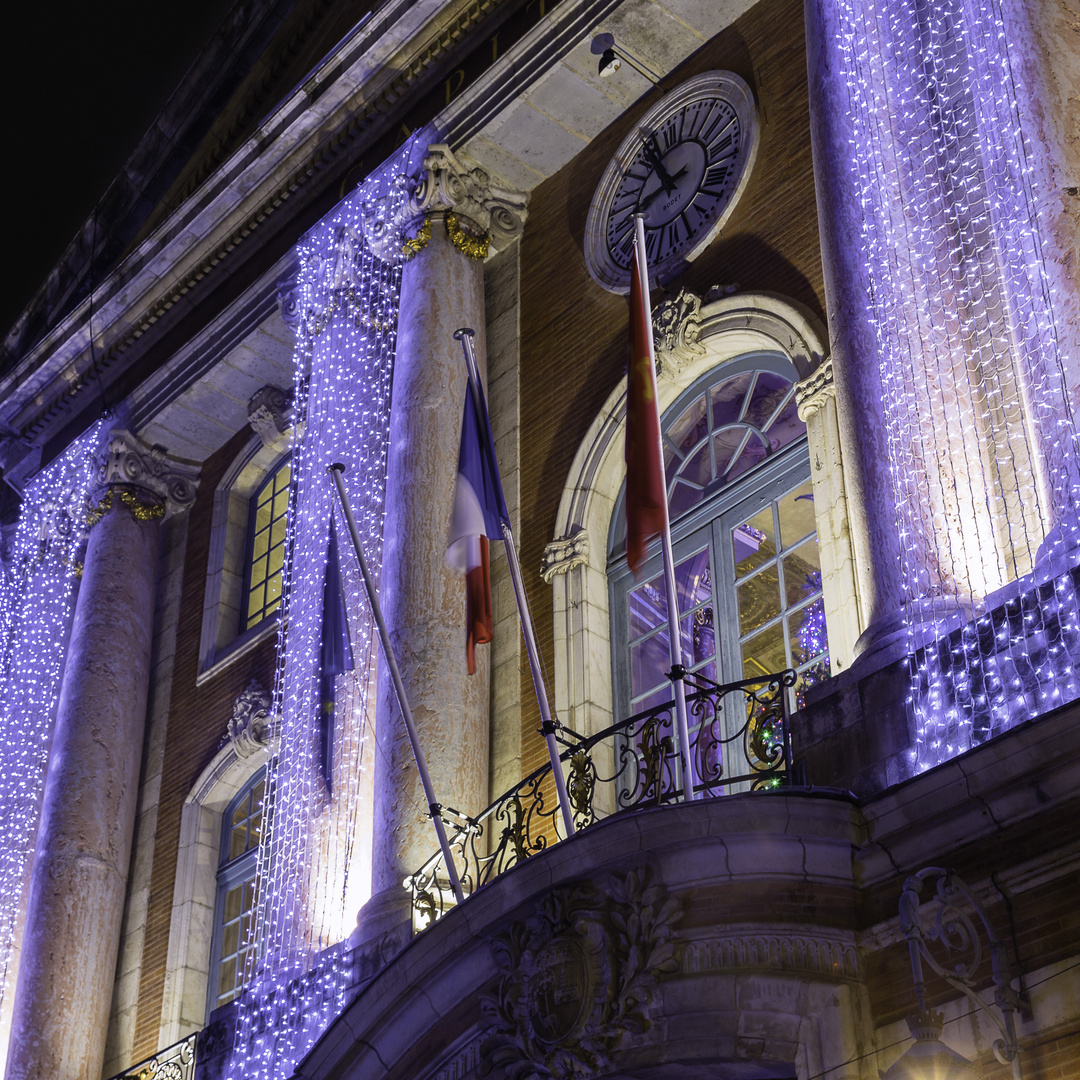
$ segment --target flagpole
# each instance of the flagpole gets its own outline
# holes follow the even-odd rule
[[[565,831],[568,838],[576,832],[555,736],[558,726],[551,713],[515,543],[510,522],[504,519],[500,523],[524,639],[542,723],[541,730],[546,742],[554,778]],[[478,366],[473,348],[473,329],[465,327],[455,331],[454,337],[461,342],[465,354],[470,388],[479,421],[487,427],[487,413],[483,400]],[[483,442],[490,445],[490,431],[489,426]]]
[[[683,798],[686,802],[695,798],[684,684],[685,672],[682,659],[678,601],[666,492],[663,501],[663,525],[661,533],[669,634],[670,678],[674,690],[677,729],[683,777]],[[648,347],[649,373],[652,389],[652,407],[656,412],[656,429],[660,436],[657,448],[662,475],[664,457],[655,369],[655,352],[652,324],[650,295],[645,247],[644,214],[635,212],[635,254],[645,310]]]
[[[328,467],[335,484],[359,563],[372,614],[378,630],[385,660],[388,665],[434,825],[437,833],[444,861],[457,903],[463,903],[464,897],[442,818],[441,807],[436,798],[397,662],[391,644],[377,595],[363,551],[355,521],[344,485],[343,476],[346,467],[338,462]]]

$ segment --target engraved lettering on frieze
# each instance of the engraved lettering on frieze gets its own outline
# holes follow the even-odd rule
[[[260,437],[264,446],[271,446],[279,440],[280,436],[290,429],[292,421],[292,397],[290,392],[273,385],[266,385],[254,394],[248,404],[248,418],[250,426]]]
[[[647,867],[618,878],[554,889],[543,898],[532,915],[490,943],[500,975],[494,990],[481,998],[487,1026],[478,1070],[484,1075],[499,1069],[507,1080],[532,1078],[565,1080],[607,1068],[626,1039],[643,1035],[653,1026],[649,1013],[657,977],[676,969],[672,928],[680,917],[680,904],[653,881]]]
[[[273,727],[270,715],[271,697],[256,679],[252,679],[245,690],[237,697],[228,725],[228,735],[238,757],[244,759],[265,748],[270,742]]]
[[[764,969],[800,971],[851,979],[858,977],[857,953],[853,944],[841,941],[788,935],[733,935],[724,937],[686,942],[682,952],[682,968],[689,973],[701,973],[740,969]]]

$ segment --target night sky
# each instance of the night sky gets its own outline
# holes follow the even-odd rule
[[[53,5],[37,0],[10,5],[5,15],[5,61],[0,70],[5,112],[3,281],[0,290],[0,338],[5,335],[56,262],[232,5],[233,0],[187,0],[172,6],[150,0],[100,0],[96,3]]]

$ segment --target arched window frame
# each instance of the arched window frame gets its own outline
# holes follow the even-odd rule
[[[201,632],[198,683],[203,683],[277,630],[276,613],[245,630],[241,630],[241,615],[246,605],[247,566],[250,553],[250,529],[252,500],[267,478],[274,475],[291,454],[291,428],[268,445],[254,432],[215,489]]]
[[[555,537],[545,550],[543,577],[553,587],[555,707],[561,719],[579,732],[592,733],[614,723],[607,549],[612,517],[625,476],[624,449],[626,379],[622,379],[587,430],[570,469],[557,514]],[[741,294],[707,302],[684,292],[669,303],[677,316],[666,321],[656,347],[662,368],[657,390],[662,414],[697,379],[718,365],[751,352],[779,352],[790,359],[802,380],[799,388],[814,387],[828,370],[824,328],[795,303],[770,294]],[[834,665],[850,663],[851,649],[860,631],[856,584],[846,517],[846,499],[835,406],[811,409],[807,420],[818,529],[826,594],[826,616]]]

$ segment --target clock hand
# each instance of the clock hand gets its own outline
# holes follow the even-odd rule
[[[688,166],[685,166],[673,176],[669,177],[671,184],[671,189],[667,189],[662,185],[638,202],[638,211],[643,212],[662,194],[670,194],[675,188],[678,182],[688,171]]]
[[[644,150],[647,161],[657,174],[665,191],[671,193],[674,189],[674,180],[664,166],[654,134],[644,143]]]

